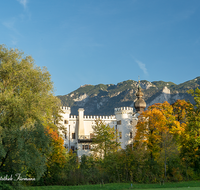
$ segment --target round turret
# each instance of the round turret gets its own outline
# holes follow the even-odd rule
[[[136,94],[137,97],[142,97],[144,95],[141,90],[141,89],[140,85],[138,88],[138,92]]]
[[[134,107],[135,107],[138,112],[138,109],[141,108],[145,109],[146,107],[146,102],[142,99],[138,99],[135,103]]]
[[[146,109],[146,103],[142,98],[143,94],[141,90],[140,82],[139,80],[138,91],[136,94],[137,98],[138,98],[135,102],[134,106],[137,112],[141,112],[144,111],[145,107]]]

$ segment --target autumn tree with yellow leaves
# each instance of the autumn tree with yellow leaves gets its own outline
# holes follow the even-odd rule
[[[140,144],[141,147],[148,152],[149,152],[150,158],[151,163],[156,162],[161,164],[159,165],[164,165],[164,169],[161,173],[162,178],[166,178],[167,162],[167,160],[171,154],[176,153],[177,149],[176,143],[173,135],[180,127],[180,125],[173,113],[173,107],[167,102],[163,102],[165,103],[160,104],[162,103],[155,104],[151,106],[147,110],[140,114],[136,128],[137,129],[135,139],[135,147],[136,147]]]
[[[187,113],[186,114],[185,126],[184,130],[181,135],[180,140],[180,156],[182,160],[186,167],[187,172],[186,173],[188,179],[192,177],[195,173],[198,174],[200,170],[200,89],[196,88],[198,89],[188,91],[194,98],[195,103],[193,107],[193,105],[188,103],[188,104],[185,108]]]

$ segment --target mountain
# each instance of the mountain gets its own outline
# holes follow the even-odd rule
[[[71,115],[78,115],[78,108],[85,108],[85,115],[114,115],[114,108],[119,107],[133,107],[136,99],[136,94],[137,90],[138,82],[133,80],[128,80],[118,83],[117,85],[111,84],[86,85],[82,86],[76,90],[66,95],[60,96],[56,96],[61,99],[62,105],[65,106],[71,107]],[[185,82],[178,85],[172,82],[156,81],[150,82],[145,80],[141,80],[140,83],[144,95],[143,97],[147,104],[147,107],[155,103],[162,103],[167,100],[170,104],[174,103],[178,99],[183,99],[188,100],[192,103],[194,103],[193,97],[186,92],[190,89],[195,89],[200,86],[200,77],[196,78]]]

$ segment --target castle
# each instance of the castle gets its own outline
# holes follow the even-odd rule
[[[135,127],[137,123],[138,117],[141,112],[145,110],[146,104],[142,97],[143,95],[139,81],[138,90],[136,94],[137,98],[134,105],[136,112],[134,112],[132,107],[122,107],[113,109],[115,115],[107,116],[84,116],[84,108],[79,108],[78,112],[78,116],[74,115],[70,115],[71,111],[70,107],[62,107],[63,113],[62,115],[63,119],[63,123],[67,131],[64,136],[64,146],[68,149],[72,149],[72,151],[77,151],[77,156],[80,158],[83,154],[87,155],[91,153],[91,144],[93,135],[93,128],[91,127],[95,125],[95,120],[99,119],[104,122],[104,124],[108,125],[113,128],[114,127],[119,133],[119,140],[122,150],[128,145],[133,143],[133,139],[136,131]]]

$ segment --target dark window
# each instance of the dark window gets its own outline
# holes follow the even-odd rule
[[[64,120],[64,124],[68,124],[68,120]]]
[[[119,132],[119,139],[122,139],[122,132]]]
[[[82,150],[87,150],[91,149],[91,145],[82,145]]]
[[[90,148],[89,147],[88,145],[85,145],[85,148],[86,150]]]
[[[75,133],[72,133],[72,139],[75,139]]]
[[[117,120],[117,125],[121,125],[121,120],[119,120],[118,122]]]
[[[72,151],[76,150],[75,149],[75,147],[73,146],[71,146]]]
[[[132,120],[131,119],[130,124],[132,124]]]
[[[65,139],[67,139],[67,133],[65,131]]]
[[[132,132],[130,132],[130,137],[132,140]]]

